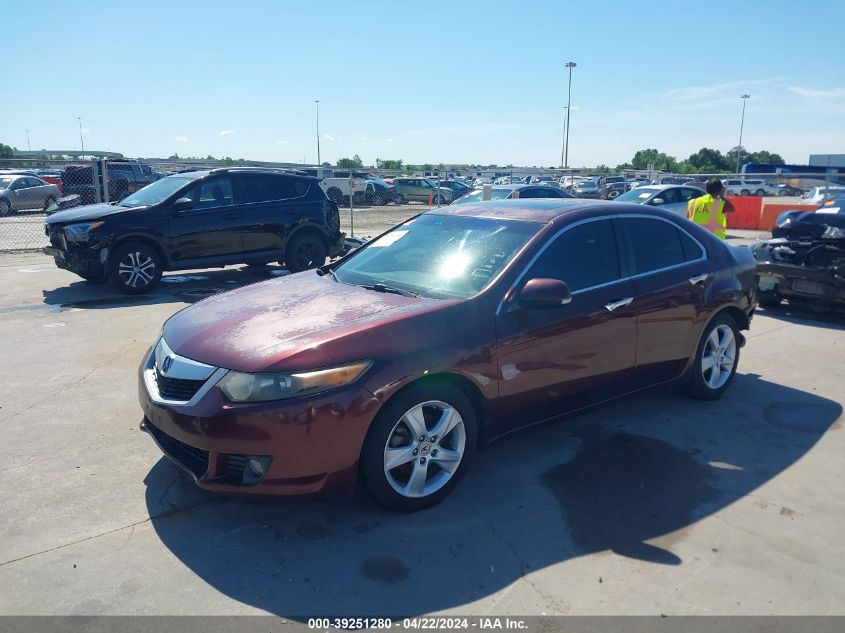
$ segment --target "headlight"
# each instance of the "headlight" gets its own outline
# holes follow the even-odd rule
[[[357,363],[333,368],[294,373],[271,373],[253,374],[230,371],[219,381],[218,385],[228,399],[234,403],[272,401],[324,391],[354,382],[372,365],[371,361],[363,361]]]
[[[104,221],[97,221],[95,222],[73,224],[65,226],[64,230],[66,237],[69,241],[83,241],[87,239],[89,232],[104,224]]]

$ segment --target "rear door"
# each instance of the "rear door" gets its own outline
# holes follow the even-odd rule
[[[237,262],[242,256],[241,211],[235,198],[235,191],[231,176],[221,175],[199,181],[187,190],[184,195],[193,201],[193,209],[171,213],[170,251],[172,260],[177,266],[184,267],[195,264],[202,265],[210,260]]]
[[[265,255],[272,255],[274,260],[284,259],[283,248],[292,229],[317,212],[322,203],[309,202],[308,190],[310,186],[318,186],[302,179],[285,175],[240,173],[238,177],[243,204],[241,204],[243,249],[245,257]]]
[[[695,353],[697,326],[703,312],[706,288],[712,283],[711,266],[703,246],[672,221],[656,217],[634,216],[620,219],[627,241],[630,258],[629,264],[637,300],[632,306],[637,316],[636,375],[641,384],[652,384],[677,377],[683,369],[689,357]]]

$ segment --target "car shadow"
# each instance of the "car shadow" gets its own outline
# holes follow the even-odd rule
[[[292,619],[328,614],[403,617],[458,607],[490,595],[534,571],[596,552],[609,552],[657,565],[684,565],[684,556],[713,556],[714,543],[683,542],[699,521],[717,513],[771,480],[807,453],[838,419],[843,409],[838,403],[749,375],[738,375],[730,391],[718,402],[695,402],[670,389],[654,390],[561,422],[543,425],[503,440],[478,453],[473,468],[449,498],[433,509],[410,515],[385,512],[360,491],[350,497],[311,503],[259,503],[213,496],[195,489],[190,479],[163,457],[146,477],[148,512],[157,535],[174,556],[211,586],[234,600]]]
[[[116,290],[108,282],[90,282],[82,280],[58,288],[42,291],[44,304],[60,309],[104,309],[166,303],[193,303],[209,296],[246,285],[285,275],[290,274],[284,267],[273,265],[262,267],[230,267],[220,270],[208,270],[166,273],[162,277],[160,284],[149,293],[137,295],[125,295]]]
[[[826,306],[820,303],[794,301],[796,302],[784,302],[776,306],[758,307],[762,315],[790,323],[830,329],[845,330],[845,307]]]

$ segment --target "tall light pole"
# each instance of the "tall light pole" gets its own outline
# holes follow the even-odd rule
[[[563,166],[565,161],[566,130],[567,126],[568,114],[568,106],[564,106],[564,117],[562,139],[561,158],[560,165]]]
[[[568,91],[568,100],[566,110],[565,146],[564,153],[564,167],[568,169],[568,154],[569,136],[571,113],[571,91],[572,69],[578,65],[574,62],[570,61],[565,64],[565,68],[569,68]]]
[[[82,118],[80,117],[78,117],[79,127],[80,138],[81,152],[84,157],[84,144],[82,128],[82,122],[81,124]]]
[[[316,114],[316,122],[317,144],[317,165],[321,165],[320,146],[319,118],[319,100],[315,100]]]
[[[736,173],[739,174],[740,168],[740,162],[742,143],[742,139],[744,124],[744,117],[747,99],[750,98],[750,94],[744,94],[739,97],[742,101],[742,108],[741,123],[739,139],[739,143],[737,149],[736,169]]]
[[[31,151],[30,142],[30,130],[26,128],[27,146],[28,151]]]

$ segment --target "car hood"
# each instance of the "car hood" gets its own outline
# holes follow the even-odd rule
[[[329,366],[358,359],[345,357],[344,338],[387,323],[437,309],[452,302],[382,293],[334,281],[329,276],[321,277],[312,270],[289,276],[262,282],[213,296],[186,308],[169,319],[164,327],[164,337],[169,347],[181,356],[214,366],[246,372],[279,371]]]
[[[58,224],[64,224],[72,222],[95,220],[108,216],[133,210],[140,207],[123,207],[111,204],[102,203],[77,207],[53,213],[46,221],[47,225]]]

